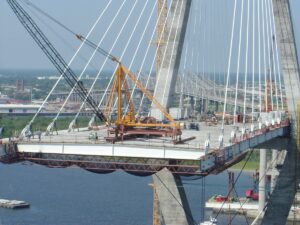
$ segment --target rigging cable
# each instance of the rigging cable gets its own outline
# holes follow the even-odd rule
[[[252,117],[251,121],[251,125],[254,126],[254,106],[255,82],[255,43],[255,11],[256,7],[255,2],[257,0],[253,0],[252,11],[252,15],[253,19],[252,22],[252,113],[251,117]]]
[[[206,39],[207,33],[207,11],[208,5],[206,1],[204,3],[204,18],[203,22],[204,28],[203,27],[202,46],[202,53],[203,51],[202,58],[202,74],[201,78],[203,82],[206,67],[205,69],[205,56],[204,52],[206,51],[205,44],[207,37]],[[201,88],[201,114],[204,113],[204,88]]]
[[[242,207],[243,205],[239,198],[239,196],[236,189],[234,185],[233,184],[233,188],[232,186],[234,193],[235,191],[236,198],[237,198],[240,205],[240,210],[241,208],[240,212],[241,211],[244,217],[247,224],[249,225],[249,222],[244,209]],[[232,220],[231,216],[230,219],[229,224],[231,224]],[[229,175],[229,172],[227,168],[227,172]],[[231,192],[232,191],[228,192],[231,193]]]
[[[201,94],[199,90],[203,88],[201,87],[204,85],[201,85],[202,83],[200,79],[200,71],[199,67],[200,59],[200,42],[196,40],[200,40],[201,38],[201,34],[200,29],[202,21],[202,13],[201,11],[202,1],[200,1],[196,2],[200,5],[198,6],[197,4],[197,12],[195,13],[195,17],[198,13],[199,14],[199,18],[196,20],[198,21],[197,24],[198,24],[196,28],[195,26],[195,30],[197,27],[197,35],[195,39],[195,40],[197,44],[197,50],[196,67],[196,79],[197,79],[196,83],[196,87],[195,94],[199,99],[198,101],[200,101],[200,96]],[[197,2],[201,2],[199,3]]]
[[[169,80],[170,71],[171,67],[171,63],[173,58],[173,55],[175,47],[175,41],[173,43],[171,54],[171,59],[168,59],[170,63],[169,62],[168,69],[166,80],[167,81]],[[175,20],[175,16],[177,12],[178,8],[178,1],[177,1],[174,13],[171,24],[171,27],[173,27]],[[165,82],[162,99],[161,100],[163,106],[164,104],[166,89],[168,83],[169,82]],[[164,54],[163,56],[163,60],[161,66],[164,65],[165,60],[166,62],[167,49],[169,48],[165,48]],[[179,7],[179,18],[181,18],[183,6],[183,1],[182,1],[180,6]],[[177,26],[175,32],[174,40],[178,40],[177,39],[179,26]],[[170,43],[171,38],[171,34],[172,32],[170,30],[168,37],[167,43]],[[154,92],[157,93],[157,90]],[[159,75],[161,76],[161,72]],[[156,88],[158,86],[157,84]],[[167,102],[166,103],[167,105]]]
[[[115,47],[115,46],[119,40],[120,37],[123,32],[126,25],[127,25],[128,21],[132,14],[136,6],[138,1],[136,0],[125,20],[115,39],[109,51],[110,55],[111,53]],[[92,91],[97,80],[103,71],[105,66],[108,61],[109,58],[106,58],[102,64],[91,87],[90,86],[89,92],[91,92]],[[100,107],[109,88],[114,76],[111,76],[110,80],[100,101],[98,105],[98,107]],[[127,41],[126,46],[124,49],[120,58],[120,61],[118,60],[119,63],[122,59],[127,49],[132,37],[135,30],[133,30],[130,37]],[[114,17],[109,26],[110,27],[112,26],[115,20],[123,8],[125,1],[122,4],[122,9],[120,8],[117,13]],[[84,106],[85,100],[81,105],[79,110],[75,116],[73,120],[74,122],[77,119]],[[90,121],[94,120],[95,116],[95,114],[91,119]],[[117,69],[118,64],[115,69],[113,74],[115,74],[115,72]]]
[[[51,130],[53,125],[60,115],[62,111],[67,103],[72,94],[74,93],[76,86],[74,86],[71,90],[61,107],[57,114],[52,121],[48,127],[49,127],[49,131],[47,127],[47,131],[49,132]],[[81,79],[91,62],[95,55],[97,51],[97,49],[95,49],[92,54],[78,78],[78,80],[82,80]],[[98,48],[101,45],[103,40],[106,36],[107,32],[109,28],[108,28],[103,36],[103,37],[100,41],[97,46]],[[106,12],[108,8],[107,6],[102,12],[100,15],[100,20],[101,20],[103,16]],[[88,92],[88,97],[90,94],[90,92]],[[86,101],[87,97],[86,97],[84,102]],[[110,1],[109,4],[111,3]],[[97,79],[96,77],[95,80]]]
[[[27,4],[35,9],[46,17],[47,17],[55,23],[67,31],[75,36],[79,39],[83,41],[83,39],[86,43],[87,44],[94,47],[98,47],[95,44],[88,40],[86,39],[88,38],[76,33],[59,21],[50,15],[34,4],[28,0],[21,0],[23,1]],[[106,57],[109,57],[112,61],[116,60],[116,58],[112,55],[102,48],[99,47],[98,50],[102,54]],[[111,1],[108,1],[110,2],[106,5],[105,9],[106,11],[107,7],[111,4]]]
[[[229,59],[227,73],[226,83],[225,92],[225,97],[223,113],[222,118],[222,126],[221,128],[223,133],[224,129],[224,126],[225,116],[227,105],[228,89],[230,73],[231,69],[231,64],[232,54],[233,42],[235,27],[236,16],[237,0],[235,0],[234,5],[234,11],[232,23],[232,28],[231,37],[229,53]]]
[[[188,74],[189,75],[189,79],[186,75],[186,81],[187,79],[186,86],[186,90],[188,98],[188,102],[190,99],[190,97],[192,93],[192,88],[195,82],[193,81],[194,77],[192,73],[193,70],[192,69],[194,58],[194,48],[193,48],[187,52],[191,53],[189,55],[189,60],[188,71],[187,76]],[[190,29],[189,34],[191,38],[190,39],[191,42],[193,42],[195,21],[195,15],[194,11],[191,11],[190,17],[191,19],[189,25]],[[194,8],[193,4],[191,7]],[[194,2],[191,3],[194,4]],[[194,22],[194,26],[193,24]],[[193,36],[192,34],[193,32]]]
[[[50,91],[44,100],[42,104],[36,113],[31,120],[25,127],[22,131],[21,133],[21,137],[22,135],[24,136],[27,130],[31,128],[31,126],[35,119],[41,111],[43,108],[45,104],[48,100],[54,90],[57,86],[61,79],[63,78],[64,74],[72,63],[78,54],[85,43],[85,41],[83,41],[71,59],[67,65],[67,69],[66,67],[63,72],[60,76],[59,78]],[[91,34],[96,26],[100,20],[100,17],[98,17],[96,21],[91,28],[87,35],[87,38]]]
[[[128,21],[134,10],[137,4],[137,1],[135,1],[133,6],[131,7],[130,11],[122,25],[122,26],[118,33],[116,38],[115,38],[113,43],[109,51],[110,55],[111,53],[115,47],[115,46],[119,40],[120,37],[123,32],[126,25],[127,25]],[[97,80],[103,71],[105,66],[108,61],[109,58],[106,58],[102,64],[91,87],[90,88],[89,92],[91,92],[93,89],[94,85],[95,85]],[[109,26],[110,27],[111,27],[116,19],[119,15],[125,4],[125,0],[122,4],[122,9],[119,9],[117,13],[115,15]],[[102,95],[102,99],[104,99],[104,97],[107,93],[109,87],[114,76],[111,76],[109,83],[106,88],[104,94]],[[81,105],[80,109],[79,110],[75,116],[74,119],[75,120],[77,119],[84,106],[85,100]],[[120,58],[121,61],[122,59],[122,58],[127,48],[126,46],[123,51],[122,55]],[[126,44],[127,46],[131,39],[128,39]],[[100,103],[98,105],[99,108],[102,102],[100,100]],[[115,70],[113,74],[115,73],[116,69]],[[118,63],[120,62],[118,59]]]
[[[262,8],[261,6],[262,14],[261,12],[262,18],[262,22],[263,44],[263,56],[264,68],[264,72],[265,88],[264,86],[265,92],[265,106],[264,106],[266,111],[268,111],[268,97],[266,92],[267,86],[267,71],[266,48],[265,26],[265,22],[264,3],[263,5],[264,0],[262,0]]]
[[[27,10],[31,12],[32,16],[33,15],[46,27],[59,39],[61,40],[64,45],[65,45],[74,52],[76,52],[76,50],[69,42],[66,38],[61,35],[41,18],[41,16],[28,5],[23,3]],[[83,62],[85,63],[89,60],[83,56],[85,55],[79,53],[78,56],[82,61]],[[93,69],[97,69],[95,65],[91,65],[91,66]]]
[[[239,37],[238,52],[238,58],[236,76],[235,96],[234,113],[234,126],[236,122],[237,107],[237,100],[238,96],[239,82],[240,70],[241,52],[242,39],[243,23],[244,5],[244,0],[241,0],[241,6],[240,23]]]
[[[148,18],[148,20],[145,27],[144,28],[142,36],[140,39],[139,43],[136,49],[135,50],[134,56],[131,61],[129,68],[129,70],[130,70],[133,64],[135,58],[139,49],[139,47],[141,43],[144,38],[146,31],[150,23],[150,19],[152,18],[154,11],[155,8],[157,4],[157,2],[155,2],[151,11],[151,15]],[[141,70],[142,70],[147,56],[149,51],[150,45],[147,46],[146,54],[145,52],[144,56],[141,69],[139,70],[137,80],[138,80],[141,74]],[[155,29],[158,25],[158,19],[152,33],[151,39],[153,39],[155,33]],[[127,113],[128,107],[127,106],[126,111],[125,115]],[[117,101],[117,98],[114,104],[115,105]],[[166,0],[164,0],[164,5],[166,2]],[[133,91],[130,98],[131,99],[132,97]],[[102,101],[103,101],[102,98],[100,103],[100,105]],[[127,44],[126,48],[126,50],[128,46]],[[163,11],[159,12],[162,13],[162,12]],[[141,19],[140,17],[139,20]],[[136,83],[135,86],[136,88]]]
[[[229,191],[226,197],[228,198],[230,193],[232,192],[233,188],[236,184],[240,177],[242,173],[250,158],[254,150],[255,149],[251,149],[250,153],[249,153],[248,157],[244,163],[244,164],[237,177],[233,185]],[[217,219],[221,212],[224,206],[225,202],[224,200],[220,208],[217,213],[216,217],[215,218]]]
[[[270,87],[271,105],[271,109],[273,112],[274,107],[273,106],[273,87],[272,74],[271,61],[271,57],[272,51],[271,53],[270,36],[270,32],[268,20],[269,15],[268,14],[267,0],[264,0],[265,8],[265,20],[267,32],[267,43],[268,55],[268,59],[269,65],[268,63],[269,75],[269,83]]]
[[[131,61],[129,66],[129,70],[131,70],[131,66],[132,67],[135,60],[138,52],[140,48],[143,39],[144,39],[146,32],[147,29],[149,25],[150,21],[151,17],[152,18],[156,4],[154,4],[154,5],[151,12],[151,16],[149,17],[140,39],[139,40],[138,44],[133,55],[133,57]],[[137,86],[136,82],[135,84],[134,82],[134,86],[130,96],[129,101],[132,99]],[[140,70],[139,71],[136,79],[139,80],[141,75],[142,75],[142,70],[144,65],[144,61],[143,63]],[[147,48],[144,55],[144,57],[145,59],[148,53],[149,49],[149,48]],[[124,114],[126,114],[128,110],[129,105],[127,105],[126,109]],[[155,33],[155,29],[153,29],[153,37]],[[148,47],[150,46],[149,44]],[[163,8],[162,9],[163,11]]]
[[[247,92],[247,88],[248,70],[248,64],[249,46],[249,26],[250,8],[250,0],[247,0],[247,25],[246,42],[246,52],[245,63],[245,67],[244,82],[245,80],[244,87],[244,103],[243,120],[243,124],[245,127],[246,119],[246,108]]]
[[[271,8],[270,0],[267,0],[268,6],[268,11],[269,25],[271,44],[271,50],[272,56],[271,60],[272,60],[271,66],[273,70],[273,72],[272,74],[274,78],[275,86],[276,105],[276,109],[278,112],[279,106],[278,92],[277,83],[277,75],[276,75],[278,71],[276,73],[275,56],[274,45],[275,37],[273,31],[271,20],[272,20],[271,11],[270,6]]]
[[[271,163],[270,162],[266,170],[261,178],[259,179],[258,184],[263,180],[261,179],[265,179],[268,172],[271,168],[272,167],[274,167],[275,162],[278,161],[279,157],[279,154],[277,154],[276,158],[273,159]],[[247,200],[245,200],[245,202],[244,200],[241,207],[240,208],[241,210],[243,206],[245,206],[243,205],[247,203]],[[232,222],[233,220],[238,214],[239,213],[235,213],[231,220]],[[238,209],[237,211],[239,211]]]
[[[275,17],[273,7],[273,1],[271,1],[272,20],[273,28],[275,36],[275,41],[276,57],[277,66],[278,76],[280,92],[281,106],[281,110],[285,109],[284,108],[283,101],[283,96],[282,83],[281,78],[282,80],[280,65],[279,58],[279,54],[277,40],[277,34],[275,24]]]
[[[258,22],[257,20],[258,26],[258,64],[259,82],[259,108],[260,114],[262,111],[262,92],[261,75],[262,74],[261,67],[261,24],[261,20],[260,15],[261,11],[260,10],[261,0],[257,0],[258,9],[257,10],[257,16]]]
[[[186,44],[185,48],[184,61],[183,70],[181,78],[182,79],[181,82],[180,96],[179,107],[181,110],[183,107],[183,100],[184,86],[186,71],[187,58],[187,54],[189,47],[189,41],[187,41]],[[188,37],[190,40],[190,35]],[[189,30],[189,25],[188,28]]]
[[[167,12],[166,18],[165,19],[162,31],[160,35],[158,43],[161,43],[162,41],[164,32],[167,31],[167,24],[169,16],[171,12],[171,6],[170,6]],[[156,48],[154,56],[152,62],[150,70],[146,83],[146,90],[148,87],[151,75],[153,71],[156,58],[157,57],[159,48]],[[141,98],[139,109],[141,109],[145,96],[143,92],[142,100]],[[145,59],[144,57],[142,65],[144,65],[146,57]],[[158,74],[156,74],[156,82],[158,79]],[[160,14],[158,18],[160,18],[162,11],[162,9],[160,13]],[[148,45],[148,47],[147,52],[149,49],[150,45]],[[171,5],[173,4],[173,0],[172,1],[170,4]],[[151,39],[152,40],[154,36],[154,32],[153,35]],[[166,0],[164,0],[165,2],[165,4],[167,4]],[[157,28],[157,23],[156,26]]]

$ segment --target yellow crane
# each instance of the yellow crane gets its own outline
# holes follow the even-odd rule
[[[179,123],[175,122],[171,115],[167,111],[137,79],[135,75],[120,62],[116,59],[114,60],[118,62],[118,67],[116,71],[114,79],[108,100],[106,105],[105,114],[108,119],[108,126],[110,126],[109,134],[113,134],[116,136],[113,138],[106,138],[109,140],[116,141],[120,139],[123,140],[125,134],[140,135],[147,135],[168,136],[173,138],[173,140],[178,140],[182,134]],[[134,106],[131,99],[131,94],[128,87],[128,83],[126,78],[128,78],[163,114],[169,123],[156,122],[155,118],[148,117],[143,120],[138,119],[140,118],[135,118],[135,111]],[[114,122],[110,117],[110,113],[112,112],[112,108],[116,98],[117,98],[117,116]],[[123,116],[123,106],[126,102],[128,107],[128,111]],[[126,99],[123,99],[123,92]]]
[[[74,86],[79,85],[81,88],[79,93],[82,93],[83,98],[90,100],[91,104],[95,108],[95,112],[101,120],[106,122],[110,125],[113,124],[113,128],[108,130],[108,133],[114,133],[115,137],[113,141],[121,139],[123,140],[124,135],[137,135],[141,134],[163,136],[167,136],[172,137],[174,141],[181,140],[181,131],[180,127],[166,110],[136,78],[134,74],[119,61],[116,57],[78,33],[76,33],[53,17],[42,10],[32,3],[28,3],[28,4],[58,25],[75,36],[79,40],[96,50],[105,57],[118,64],[118,68],[116,72],[110,95],[108,99],[107,106],[103,114],[87,92],[85,88],[82,87],[75,74],[71,73],[70,76],[73,80],[69,82]],[[131,94],[129,90],[126,78],[130,79],[136,86],[162,113],[169,122],[169,123],[156,122],[155,118],[147,118],[143,120],[135,118],[134,106],[131,100]],[[31,30],[31,26],[25,26],[39,45],[41,41],[42,43],[41,47],[47,56],[52,55],[57,56],[57,60],[50,57],[54,65],[57,65],[60,70],[64,75],[64,68],[69,68],[63,60],[58,66],[58,60],[62,59],[50,44],[50,43],[42,32],[35,25]],[[158,0],[158,9],[161,13],[158,31],[160,36],[161,32],[166,31],[164,26],[167,9],[166,1],[162,0]],[[8,0],[11,2],[13,10],[16,8],[21,9],[15,14],[21,13],[27,18],[19,18],[23,24],[33,22],[29,15],[13,0]],[[117,118],[115,121],[106,118],[104,114],[109,115],[112,109],[114,100],[116,96],[118,97]],[[129,109],[127,114],[123,116],[122,106],[124,102],[122,98],[123,89],[124,89],[127,103]]]

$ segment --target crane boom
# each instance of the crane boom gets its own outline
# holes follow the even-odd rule
[[[182,133],[180,127],[179,123],[175,122],[171,115],[167,111],[151,94],[138,80],[132,72],[126,67],[122,63],[119,59],[102,48],[81,35],[76,33],[53,17],[28,1],[27,3],[54,22],[69,32],[73,34],[76,38],[95,50],[105,57],[118,64],[118,68],[105,111],[104,115],[100,110],[96,110],[96,114],[100,112],[101,118],[105,118],[108,126],[108,135],[112,134],[116,135],[113,137],[107,136],[105,140],[113,142],[124,139],[124,137],[139,135],[148,135],[169,136],[173,138],[174,143],[177,143],[178,137],[180,139]],[[77,81],[76,77],[62,58],[39,29],[30,17],[16,2],[16,0],[6,0],[8,1],[21,22],[48,57],[59,70],[63,72],[67,72],[68,77],[71,86],[81,88],[81,83]],[[170,124],[161,123],[157,123],[155,118],[145,118],[142,120],[135,118],[134,106],[133,106],[126,78],[126,75],[163,114],[170,122]],[[117,94],[118,102],[117,118],[114,127],[109,127],[110,120],[105,117],[110,118],[110,114],[112,107],[115,94]],[[125,89],[125,95],[129,112],[123,115],[122,103],[123,89]],[[84,88],[78,92],[83,95],[86,93]],[[51,56],[53,53],[56,57]]]
[[[71,69],[59,53],[51,43],[42,31],[30,16],[22,7],[16,0],[6,0],[19,20],[24,27],[49,59],[60,73],[61,73],[69,85],[74,88],[77,93],[81,98],[82,100],[87,102],[97,117],[102,121],[106,121],[106,118],[99,108],[95,100],[91,97],[81,81],[79,81],[75,73]]]

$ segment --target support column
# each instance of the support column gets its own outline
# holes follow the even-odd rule
[[[278,174],[277,175],[278,171],[276,167],[277,165],[278,154],[278,150],[274,149],[272,151],[272,164],[273,162],[272,168],[271,179],[270,192],[272,193],[275,187]]]
[[[162,58],[162,63],[158,72],[156,84],[154,94],[154,96],[158,101],[164,108],[169,108],[171,100],[175,93],[175,89],[181,57],[189,16],[191,5],[192,0],[173,0],[171,6],[171,17],[169,17],[168,24],[169,29],[167,37],[167,43],[161,47],[164,54]],[[163,115],[152,103],[151,115],[159,120],[163,120]]]
[[[299,64],[292,20],[289,0],[273,0],[273,8],[276,26],[276,41],[279,47],[282,73],[285,87],[288,109],[291,119],[291,133],[286,147],[287,151],[283,166],[277,179],[277,181],[271,197],[269,201],[268,206],[261,224],[268,225],[279,224],[277,225],[285,224],[287,218],[296,193],[296,185],[298,185],[297,174],[298,169],[297,166],[297,152],[296,125],[297,115],[296,117],[297,105],[300,100],[300,89],[299,68]]]
[[[185,192],[180,176],[172,174],[169,170],[165,168],[159,172],[153,175],[153,179],[155,187],[157,192],[161,217],[162,224],[167,225],[188,225],[193,224],[193,220],[191,212]]]
[[[266,183],[265,174],[267,166],[267,158],[266,149],[260,149],[260,160],[259,177],[259,212],[263,210],[265,206],[266,202]]]

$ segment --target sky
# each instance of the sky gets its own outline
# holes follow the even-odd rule
[[[200,1],[194,0],[194,11],[190,20],[190,24],[198,24],[196,36],[192,28],[188,29],[188,35],[186,39],[190,41],[190,46],[198,47],[200,56],[206,61],[207,68],[201,68],[204,70],[224,70],[225,66],[228,61],[228,52],[230,28],[232,17],[233,0],[222,0]],[[0,26],[1,30],[0,41],[0,69],[50,69],[54,68],[14,15],[8,4],[5,0],[0,0]],[[102,11],[109,0],[42,0],[30,0],[34,3],[78,33],[86,35]],[[32,12],[25,8],[34,18],[47,36],[67,61],[69,61],[80,44],[80,43],[69,34],[44,17],[36,17],[36,11]],[[113,51],[116,56],[120,57],[125,45],[130,32],[134,29],[134,24],[146,1],[142,0],[127,0],[120,12],[119,20],[111,27],[110,34],[103,42],[102,47],[108,50],[112,45],[123,23],[130,11],[135,1],[137,1],[136,7],[130,19],[123,35]],[[123,1],[121,0],[114,0],[109,8],[109,13],[105,14],[94,32],[89,38],[96,43],[103,36],[108,25],[113,18]],[[130,65],[130,60],[135,51],[134,48],[141,37],[143,29],[150,15],[150,11],[154,5],[152,0],[147,6],[144,12],[145,16],[142,17],[140,25],[136,29],[139,33],[132,37],[132,42],[129,46],[123,58],[127,66]],[[300,14],[298,13],[300,9],[300,0],[290,0],[293,12],[293,16],[297,43],[300,47]],[[92,52],[91,49],[83,48],[79,58],[74,61],[72,67],[78,69],[83,68],[86,60]],[[150,38],[152,33],[150,28],[142,41],[141,48],[145,50],[149,44],[154,41]],[[143,51],[139,51],[133,66],[137,71],[143,57]],[[92,61],[92,68],[99,68],[104,59],[99,56]],[[150,27],[154,28],[154,20],[150,20]],[[152,61],[149,57],[145,62],[150,65]],[[209,41],[212,37],[219,39],[217,41]],[[150,48],[150,52],[154,53],[154,45]],[[202,37],[209,44],[204,44]],[[215,63],[217,56],[220,63]],[[113,65],[106,65],[109,68]],[[37,18],[43,18],[41,21]],[[205,36],[201,35],[205,32]],[[55,32],[51,31],[52,28]]]

